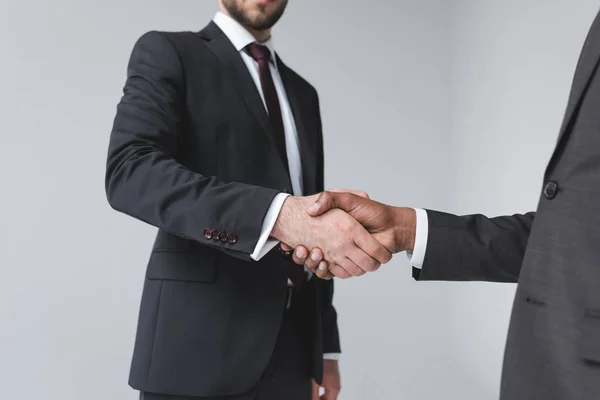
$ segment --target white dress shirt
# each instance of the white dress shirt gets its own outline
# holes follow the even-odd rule
[[[283,121],[287,155],[291,182],[294,196],[303,196],[303,178],[298,136],[295,122],[284,85],[278,69],[273,42],[271,37],[269,40],[261,44],[267,47],[271,51],[270,69],[279,101]],[[248,69],[262,99],[266,110],[268,110],[264,97],[261,84],[258,63],[244,49],[250,44],[256,42],[254,36],[235,20],[218,11],[213,21],[223,32],[240,54]],[[270,234],[285,200],[289,194],[280,193],[274,199],[265,217],[258,242],[250,257],[258,261],[278,244],[277,240],[270,238]],[[324,354],[324,359],[339,359],[339,354],[335,353]],[[305,268],[310,280],[312,273]]]
[[[302,177],[302,168],[296,126],[283,83],[278,70],[272,37],[269,40],[261,44],[266,46],[271,52],[270,69],[280,104],[283,121],[286,144],[286,148],[291,181],[294,195],[303,196]],[[258,64],[253,58],[244,51],[246,46],[256,41],[253,35],[235,20],[218,11],[213,20],[228,38],[239,52],[249,71],[261,96],[266,110],[267,108],[261,85]],[[274,199],[264,219],[260,236],[251,258],[258,261],[278,244],[277,240],[271,238],[270,235],[285,200],[289,194],[280,193]],[[416,237],[414,251],[408,254],[411,264],[416,267],[421,268],[423,264],[427,242],[428,228],[428,222],[426,210],[416,209],[417,216],[416,221]],[[310,277],[311,272],[306,270]]]
[[[301,162],[296,125],[294,119],[280,74],[278,70],[272,37],[261,45],[267,46],[271,53],[270,68],[280,105],[283,121],[287,155],[291,182],[294,195],[301,196],[303,195]],[[250,44],[256,42],[254,36],[235,20],[219,11],[212,20],[224,33],[239,52],[251,75],[259,92],[266,110],[268,111],[264,97],[261,84],[258,63],[244,49]],[[271,240],[270,235],[284,201],[289,194],[280,193],[275,197],[266,215],[258,242],[250,258],[258,261],[279,243],[275,240]]]
[[[421,269],[423,264],[427,245],[428,235],[428,219],[427,212],[422,209],[415,209],[416,213],[416,234],[413,252],[407,252],[407,255],[412,266]]]

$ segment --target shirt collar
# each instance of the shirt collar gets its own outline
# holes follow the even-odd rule
[[[223,32],[238,51],[244,51],[245,47],[250,44],[256,42],[256,40],[253,35],[249,32],[240,24],[232,18],[219,11],[214,17],[213,21]],[[275,64],[276,57],[272,37],[270,37],[267,41],[259,44],[266,46],[271,53],[271,61]]]

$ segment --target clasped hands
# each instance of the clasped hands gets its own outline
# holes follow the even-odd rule
[[[413,209],[400,207],[393,207],[371,200],[366,193],[342,189],[335,189],[315,195],[303,197],[288,197],[284,203],[274,227],[271,236],[279,240],[283,249],[287,251],[293,250],[293,259],[297,264],[305,265],[321,279],[330,279],[335,276],[344,279],[375,271],[382,265],[390,261],[393,254],[412,249],[414,242],[415,213]]]

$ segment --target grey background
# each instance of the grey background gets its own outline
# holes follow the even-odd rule
[[[144,270],[155,229],[111,211],[104,197],[103,179],[107,140],[125,76],[125,67],[134,41],[146,30],[199,30],[213,17],[216,1],[103,0],[0,0],[0,92],[2,209],[0,303],[0,398],[13,399],[81,400],[136,399],[136,395],[126,384]],[[274,33],[276,47],[285,60],[319,89],[326,135],[326,186],[365,189],[376,199],[393,204],[434,208],[459,213],[483,212],[492,215],[535,209],[545,163],[554,145],[579,51],[599,4],[591,0],[518,1],[454,0],[293,1]],[[490,284],[414,283],[405,255],[399,255],[377,273],[337,284],[336,304],[340,315],[343,351],[343,400],[386,399],[496,399],[503,351],[514,286]]]

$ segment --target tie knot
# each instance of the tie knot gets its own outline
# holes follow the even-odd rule
[[[268,61],[270,59],[271,53],[269,49],[266,46],[255,43],[252,43],[247,46],[248,52],[253,59],[258,62],[264,60]]]

